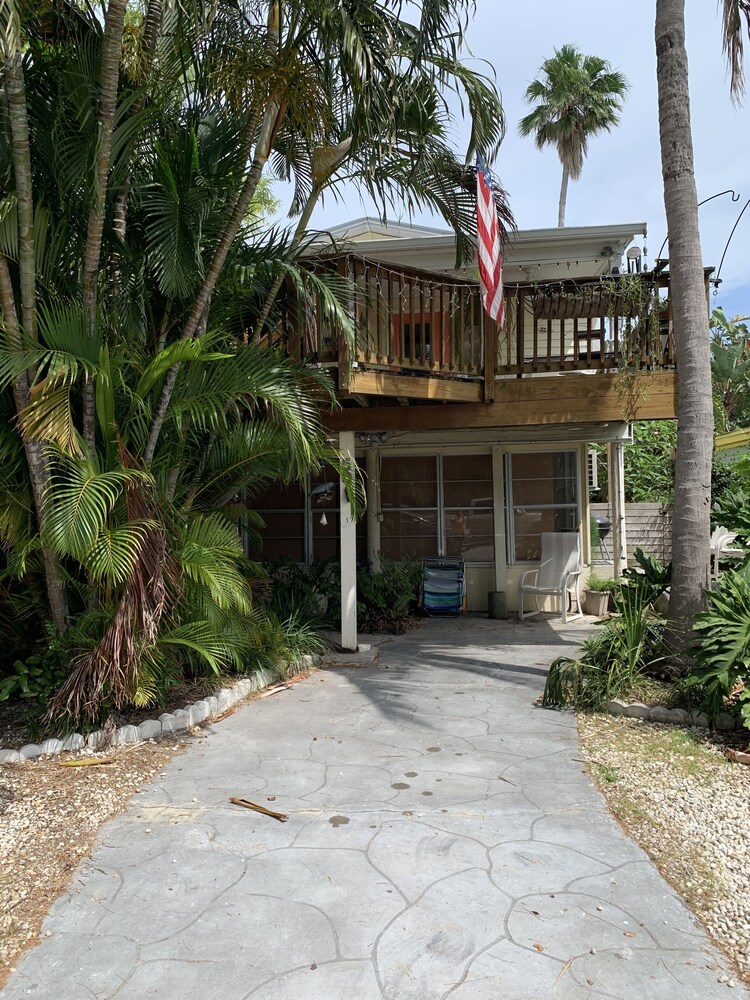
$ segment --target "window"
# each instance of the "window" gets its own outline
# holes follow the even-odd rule
[[[538,561],[541,553],[541,533],[546,532],[577,531],[580,520],[578,486],[578,459],[575,450],[544,453],[516,453],[506,455],[506,467],[509,555],[510,563]]]
[[[299,563],[309,563],[338,558],[340,552],[339,477],[332,468],[325,466],[320,472],[310,478],[307,491],[296,485],[273,484],[251,502],[252,509],[262,517],[265,527],[258,530],[262,544],[260,548],[250,545],[249,557],[262,561],[273,561],[284,558],[290,558]],[[366,559],[366,520],[362,517],[356,524],[358,560]]]
[[[459,556],[468,562],[494,562],[494,517],[492,460],[490,455],[463,455],[459,456],[445,456],[443,460],[443,489],[445,544],[444,551],[447,556]]]
[[[266,489],[262,494],[252,501],[251,507],[262,517],[265,527],[258,530],[262,543],[260,548],[251,544],[249,554],[251,558],[272,561],[288,557],[303,564],[306,560],[306,502],[304,492],[298,485],[274,484]]]
[[[401,456],[384,458],[381,466],[381,551],[384,556],[395,559],[411,556],[421,558],[439,554],[438,530],[439,526],[437,458],[433,456]]]
[[[381,466],[381,550],[384,556],[395,559],[409,556],[422,557],[440,555],[461,557],[468,562],[494,562],[494,518],[492,460],[490,455],[463,455],[459,456],[412,456],[384,457]]]

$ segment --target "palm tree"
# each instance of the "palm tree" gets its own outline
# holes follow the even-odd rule
[[[441,84],[463,91],[472,125],[469,153],[478,148],[491,159],[502,135],[502,110],[495,88],[459,63],[457,49],[471,0],[424,0],[418,25],[406,23],[395,0],[249,0],[240,11],[228,0],[173,6],[150,0],[144,15],[121,18],[125,0],[110,0],[103,13],[78,5],[0,3],[0,307],[0,630],[10,621],[8,606],[39,614],[35,634],[52,612],[64,663],[75,668],[53,705],[56,712],[93,713],[102,705],[149,699],[199,659],[213,669],[252,664],[261,625],[249,597],[240,534],[255,528],[251,496],[271,480],[303,481],[325,463],[338,469],[356,507],[361,485],[331,447],[318,414],[333,401],[330,380],[246,340],[279,273],[284,273],[299,301],[315,294],[332,329],[350,339],[349,284],[337,275],[318,274],[252,210],[269,158],[279,173],[293,175],[298,194],[313,201],[330,181],[319,152],[352,136],[351,174],[386,206],[399,201],[434,205],[467,241],[473,214],[464,175],[435,169],[439,163],[464,168],[430,113]],[[379,157],[390,169],[368,171]],[[36,581],[47,581],[45,604]]]
[[[562,165],[562,178],[558,215],[558,227],[564,227],[568,180],[577,180],[581,174],[590,139],[598,133],[610,131],[619,123],[623,102],[629,86],[624,74],[612,70],[609,63],[597,56],[584,56],[574,45],[564,45],[541,66],[541,78],[533,81],[526,90],[525,100],[535,108],[519,122],[521,136],[533,135],[539,150],[550,144],[556,148]]]
[[[669,630],[671,647],[681,656],[689,644],[692,622],[705,605],[705,593],[709,584],[710,491],[714,424],[708,311],[701,250],[691,128],[687,53],[685,41],[685,0],[656,0],[655,34],[661,156],[668,235],[679,396],[672,551],[673,563]],[[723,0],[723,44],[729,61],[732,97],[739,99],[743,91],[742,40],[742,14],[750,27],[750,6],[746,0]]]

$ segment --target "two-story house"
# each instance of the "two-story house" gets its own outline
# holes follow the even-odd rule
[[[582,564],[590,564],[588,455],[591,443],[607,444],[614,570],[618,574],[625,565],[623,454],[631,420],[676,417],[676,379],[667,263],[645,272],[638,243],[647,233],[644,223],[515,232],[505,255],[506,322],[501,330],[482,311],[476,268],[456,269],[454,235],[426,227],[385,224],[366,218],[331,229],[339,251],[320,262],[348,276],[354,289],[349,306],[357,337],[352,354],[332,333],[313,302],[287,326],[286,341],[291,355],[330,368],[337,381],[340,408],[324,417],[338,445],[366,474],[367,512],[357,525],[351,520],[347,492],[327,475],[307,488],[274,488],[255,505],[266,521],[264,552],[269,559],[285,555],[306,562],[335,557],[342,561],[343,648],[356,648],[356,560],[377,566],[382,557],[457,555],[465,560],[468,609],[486,611],[488,591],[505,591],[509,610],[515,609],[518,575],[539,560],[542,531],[578,532]]]

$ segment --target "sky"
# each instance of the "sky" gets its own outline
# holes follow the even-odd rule
[[[647,222],[647,264],[652,264],[666,235],[659,149],[653,0],[633,0],[628,5],[586,0],[477,0],[477,11],[470,26],[465,62],[493,76],[503,100],[508,130],[493,169],[508,192],[519,229],[555,227],[562,169],[554,149],[538,152],[532,139],[518,137],[517,122],[528,110],[522,95],[544,61],[560,45],[571,42],[585,53],[603,57],[628,77],[631,88],[618,129],[592,140],[581,179],[569,185],[565,223],[571,226]],[[695,167],[699,201],[730,187],[741,196],[735,204],[728,194],[700,208],[702,250],[705,263],[717,267],[736,217],[750,196],[750,53],[746,59],[749,93],[742,108],[731,103],[721,43],[720,21],[716,0],[686,0],[687,30]],[[750,206],[732,238],[721,273],[722,283],[711,307],[722,306],[729,316],[750,314]],[[313,215],[312,226],[322,229],[374,211],[352,190],[339,200],[330,199]],[[456,147],[464,152],[469,129],[456,122]],[[440,226],[440,220],[428,215],[417,215],[413,221]]]

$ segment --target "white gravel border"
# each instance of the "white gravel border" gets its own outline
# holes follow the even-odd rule
[[[111,741],[112,746],[132,744],[165,736],[188,730],[205,722],[218,718],[251,695],[273,684],[281,682],[285,676],[293,676],[311,669],[319,664],[322,657],[307,654],[281,671],[261,669],[249,677],[240,679],[232,685],[221,689],[217,694],[188,705],[171,713],[163,713],[158,720],[146,719],[138,725],[124,725],[117,728]],[[102,731],[94,731],[86,737],[75,732],[64,739],[49,739],[40,744],[28,744],[19,750],[9,749],[0,749],[0,764],[15,763],[45,755],[80,750],[86,747],[97,750],[102,739]]]

